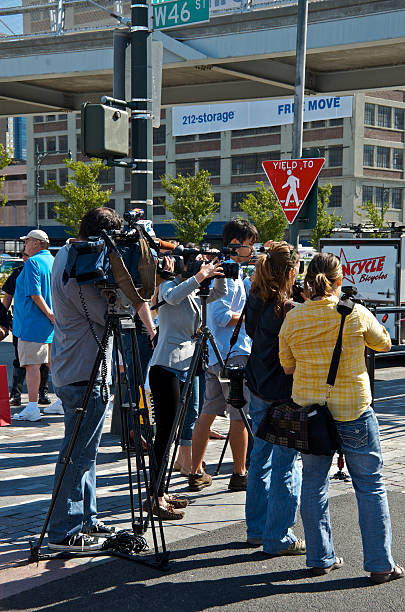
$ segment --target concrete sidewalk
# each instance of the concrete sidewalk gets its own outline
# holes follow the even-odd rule
[[[28,540],[39,535],[48,507],[52,488],[54,467],[63,430],[63,416],[43,416],[41,421],[35,423],[13,422],[12,426],[0,428],[0,460],[2,466],[0,488],[0,572],[0,598],[5,598],[78,573],[107,561],[105,557],[81,558],[66,560],[42,561],[38,564],[25,564],[29,551]],[[222,527],[235,528],[244,518],[245,493],[232,493],[227,490],[232,464],[228,450],[219,476],[214,478],[213,486],[200,493],[188,493],[186,479],[177,473],[173,477],[172,492],[187,492],[191,501],[184,520],[164,523],[165,538],[169,548],[193,536],[198,537],[201,545],[205,537],[215,538],[214,532]],[[99,514],[101,519],[120,528],[130,527],[130,502],[128,492],[128,475],[126,459],[122,452],[118,438],[109,434],[110,420],[107,419],[98,460],[98,484]],[[398,400],[375,405],[381,426],[387,489],[401,498],[405,491],[405,412],[403,400]],[[405,368],[393,368],[378,371],[377,396],[405,393],[405,383],[402,378]],[[355,515],[353,490],[350,482],[331,480],[331,497],[349,496]],[[206,459],[209,473],[213,474],[223,445],[221,441],[210,441]],[[11,345],[0,343],[0,363],[10,363]],[[225,433],[229,424],[226,419],[216,419],[215,428]],[[146,535],[147,542],[152,545],[150,528]],[[398,501],[395,506],[396,512],[401,507]],[[305,567],[301,559],[299,567]],[[405,557],[396,560],[405,562]],[[362,575],[360,566],[357,571]]]

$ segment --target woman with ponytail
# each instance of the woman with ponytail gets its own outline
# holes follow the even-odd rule
[[[394,563],[391,553],[391,525],[387,497],[382,475],[382,459],[378,423],[371,405],[372,396],[364,356],[365,345],[376,351],[389,351],[391,346],[390,337],[386,330],[364,306],[356,304],[344,323],[342,349],[335,385],[329,389],[326,383],[332,355],[342,318],[337,310],[343,276],[339,258],[329,253],[321,253],[314,256],[308,268],[304,284],[308,299],[304,304],[287,315],[280,332],[280,360],[285,372],[294,376],[292,398],[298,405],[307,406],[316,403],[324,403],[327,397],[328,407],[336,423],[341,446],[357,498],[359,522],[363,543],[364,569],[369,572],[373,583],[384,583],[404,576],[404,569]],[[302,455],[303,471],[301,510],[307,549],[307,563],[315,577],[326,574],[343,566],[343,558],[336,556],[332,536],[328,505],[329,472],[334,455]]]
[[[284,373],[279,360],[278,335],[285,316],[294,306],[289,297],[299,269],[299,256],[295,248],[285,242],[271,242],[265,255],[259,256],[246,309],[246,331],[253,341],[251,354],[246,367],[247,384],[251,392],[250,413],[254,433],[272,401],[290,398],[293,377]],[[250,460],[246,500],[247,543],[252,546],[263,546],[263,551],[271,555],[296,555],[305,553],[305,541],[296,538],[291,529],[296,520],[301,484],[301,473],[297,463],[298,454],[295,450],[275,445],[255,437],[254,444]]]

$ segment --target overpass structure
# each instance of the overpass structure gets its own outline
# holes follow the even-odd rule
[[[212,0],[210,22],[154,32],[154,38],[164,44],[162,97],[162,106],[291,96],[294,88],[297,2],[285,0]],[[53,16],[48,31],[13,32],[9,27],[0,37],[0,116],[79,110],[83,100],[99,101],[101,95],[112,95],[113,31],[119,23],[94,7],[94,22],[84,28],[77,26],[63,28],[63,14],[57,11],[65,5],[95,3],[90,0],[30,0],[23,0],[22,19],[33,8],[24,4],[35,5]],[[309,0],[306,89],[308,94],[341,93],[382,88],[392,89],[405,85],[405,6],[403,0]],[[11,14],[16,14],[16,9],[0,8],[0,27]],[[97,0],[105,5],[130,6],[125,0]]]

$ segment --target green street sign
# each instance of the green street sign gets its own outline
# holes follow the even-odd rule
[[[194,23],[209,21],[209,0],[173,0],[165,2],[161,2],[153,0],[153,18],[155,30],[169,28],[179,27]]]

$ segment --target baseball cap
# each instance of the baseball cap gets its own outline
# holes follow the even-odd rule
[[[50,242],[48,235],[42,230],[36,229],[34,229],[29,232],[26,236],[22,236],[21,235],[20,240],[25,240],[29,238],[31,238],[42,241]]]

